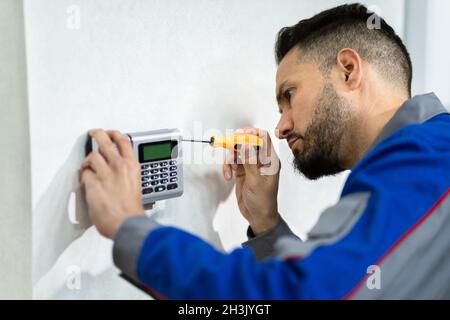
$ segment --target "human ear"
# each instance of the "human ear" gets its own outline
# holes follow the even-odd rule
[[[345,48],[340,50],[337,56],[337,69],[339,76],[339,78],[342,82],[349,90],[353,90],[359,87],[361,83],[362,75],[362,61],[360,55],[354,50],[349,48]]]

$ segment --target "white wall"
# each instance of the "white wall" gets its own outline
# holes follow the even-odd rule
[[[1,0],[0,5],[0,60],[2,65],[0,69],[0,209],[0,299],[26,299],[31,297],[31,206],[30,163],[27,97],[25,51],[22,2],[17,0]]]
[[[246,123],[273,130],[278,118],[274,95],[274,79],[276,68],[272,55],[276,31],[343,1],[224,1],[64,0],[25,0],[25,11],[31,151],[31,170],[33,217],[33,270],[34,296],[38,298],[145,298],[142,294],[118,278],[110,257],[111,243],[97,234],[86,219],[84,206],[77,181],[77,169],[82,157],[83,133],[93,127],[113,128],[125,131],[136,131],[178,126],[189,136],[201,120],[203,132],[213,128],[236,128]],[[245,239],[246,223],[240,216],[233,196],[224,202],[234,187],[220,180],[220,165],[187,165],[187,196],[162,204],[157,215],[161,222],[182,226],[228,251]],[[321,211],[338,197],[346,174],[312,183],[298,177],[289,164],[291,156],[287,147],[282,144],[277,147],[283,162],[279,200],[282,214],[297,232],[305,232],[312,226]],[[403,1],[371,1],[397,30],[403,31]],[[67,9],[80,9],[80,28],[71,29],[74,12]],[[79,269],[82,288],[72,291],[76,283]],[[215,155],[206,150],[206,161]],[[72,224],[69,217],[75,217],[80,223]],[[185,145],[185,152],[189,154],[191,146]]]
[[[449,87],[450,61],[449,57],[450,53],[450,21],[449,17],[450,9],[450,1],[444,0],[430,0],[426,1],[418,0],[408,0],[406,8],[407,17],[406,24],[406,42],[412,56],[414,72],[413,81],[413,94],[417,94],[434,91],[450,111],[450,92]]]

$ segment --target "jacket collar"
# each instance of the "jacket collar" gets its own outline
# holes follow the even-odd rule
[[[420,124],[440,114],[449,113],[449,112],[442,104],[438,97],[433,92],[428,94],[420,95],[414,97],[403,104],[391,119],[385,126],[380,133],[374,143],[373,146],[384,140],[398,130],[410,124]]]

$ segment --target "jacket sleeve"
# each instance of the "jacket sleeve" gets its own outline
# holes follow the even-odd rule
[[[143,216],[129,218],[125,221],[119,230],[114,241],[113,254],[114,263],[122,270],[123,276],[155,297],[165,299],[231,299],[298,298],[298,291],[301,280],[297,267],[277,259],[267,259],[263,262],[258,263],[251,248],[239,248],[228,254],[217,251],[212,246],[195,236],[176,228],[161,226],[151,218]]]
[[[281,218],[280,222],[273,228],[257,236],[254,235],[253,231],[249,225],[247,232],[248,241],[244,242],[242,245],[253,250],[256,260],[259,261],[275,256],[275,245],[280,238],[285,237],[293,237],[298,238],[291,230],[284,220]]]

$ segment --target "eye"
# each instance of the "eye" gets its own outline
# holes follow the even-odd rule
[[[293,94],[293,89],[289,89],[285,91],[284,94],[284,98],[289,102],[290,102]]]

